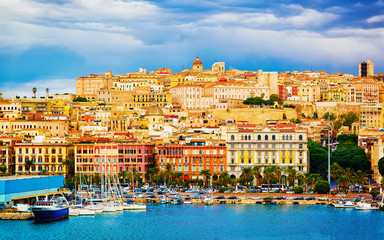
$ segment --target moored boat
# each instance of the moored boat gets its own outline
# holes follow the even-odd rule
[[[362,202],[358,202],[355,207],[356,210],[379,210],[379,206],[378,203],[374,202],[370,202],[360,201]]]
[[[203,201],[204,204],[207,205],[213,205],[214,204],[214,200],[212,196],[206,196]]]
[[[69,206],[67,201],[63,195],[59,196],[60,195],[55,195],[50,199],[52,200],[48,200],[48,198],[46,195],[46,199],[42,201],[36,201],[34,205],[31,209],[34,215],[35,219],[35,221],[42,222],[46,222],[53,221],[65,218],[67,218],[69,214]]]

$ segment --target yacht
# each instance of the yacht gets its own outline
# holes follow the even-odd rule
[[[48,196],[46,196],[45,200],[41,201],[36,201],[34,205],[31,209],[34,215],[36,221],[40,222],[44,222],[53,221],[61,219],[66,218],[69,216],[69,205],[66,199],[63,194],[59,195],[55,194],[51,199],[52,200],[48,200]]]
[[[374,202],[369,202],[361,201],[357,203],[355,207],[356,210],[379,210],[379,206],[378,203]]]

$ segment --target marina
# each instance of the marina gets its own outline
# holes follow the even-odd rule
[[[309,205],[236,205],[216,204],[209,206],[198,204],[187,205],[159,204],[148,204],[145,212],[136,212],[126,211],[102,214],[91,217],[74,217],[46,224],[36,224],[32,221],[19,221],[17,225],[12,221],[0,221],[1,237],[5,239],[16,236],[20,238],[33,239],[41,238],[52,239],[88,238],[101,239],[118,239],[122,238],[145,239],[259,239],[271,238],[288,239],[308,238],[313,239],[367,239],[367,237],[381,239],[384,228],[381,224],[384,220],[384,214],[379,211],[356,211],[352,209],[337,209],[329,206]],[[365,222],[370,222],[362,227],[358,227]]]

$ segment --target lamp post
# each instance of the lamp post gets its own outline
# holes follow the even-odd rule
[[[331,187],[331,180],[330,165],[330,132],[331,128],[329,128],[328,133],[328,181]],[[330,122],[330,117],[332,113],[329,113],[328,121],[329,120]]]

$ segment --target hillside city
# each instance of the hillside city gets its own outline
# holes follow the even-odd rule
[[[310,174],[314,177],[327,179],[327,162],[329,145],[333,172],[342,169],[347,176],[348,171],[370,179],[371,183],[380,184],[379,160],[384,156],[384,113],[382,104],[384,100],[384,89],[383,74],[374,74],[374,63],[369,60],[355,65],[359,70],[359,77],[346,73],[330,73],[323,71],[266,72],[231,69],[227,70],[224,62],[216,62],[208,69],[197,56],[190,68],[174,74],[168,67],[149,72],[144,67],[135,72],[117,76],[107,70],[104,75],[91,74],[76,79],[76,94],[53,94],[44,86],[35,86],[31,91],[31,96],[14,96],[10,99],[3,99],[0,94],[0,170],[3,175],[67,175],[67,183],[73,182],[72,178],[80,173],[84,176],[96,176],[106,172],[118,174],[123,182],[132,175],[139,183],[150,182],[162,172],[175,172],[173,179],[191,183],[220,184],[221,175],[247,185],[254,180],[246,177],[249,172],[257,170],[260,176],[268,173],[268,168],[280,171],[281,181],[285,184],[300,180],[299,176]],[[46,96],[37,98],[36,92],[44,92]]]

